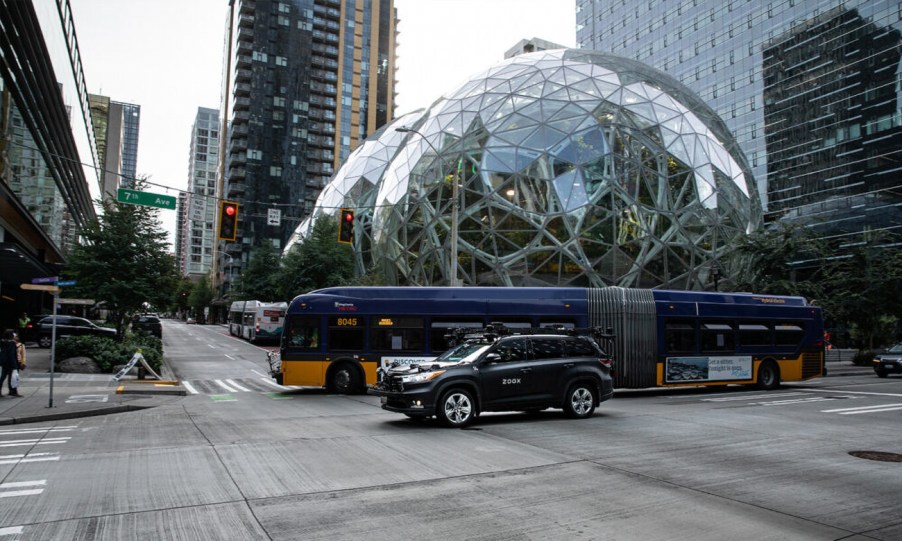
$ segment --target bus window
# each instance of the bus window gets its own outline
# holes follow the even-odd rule
[[[505,318],[502,317],[498,318],[492,318],[491,323],[499,323],[503,324],[506,328],[532,328],[533,326],[532,322],[528,319],[520,318]]]
[[[305,349],[317,349],[319,346],[319,317],[313,316],[292,316],[289,320],[287,327],[287,340],[286,347]]]
[[[744,347],[759,346],[770,346],[773,342],[770,327],[764,324],[739,324],[739,344]]]
[[[735,351],[735,334],[733,326],[725,322],[703,322],[701,325],[701,348],[703,352]]]
[[[338,316],[330,317],[328,321],[328,338],[327,347],[332,351],[363,351],[365,346],[365,318],[361,316],[351,315],[344,316]]]
[[[436,354],[446,351],[449,347],[445,337],[452,329],[465,328],[471,328],[475,331],[484,327],[483,319],[469,319],[464,317],[451,319],[443,320],[434,319],[431,324],[430,331],[430,348],[431,352]]]
[[[792,323],[785,323],[783,324],[776,324],[774,327],[775,345],[782,346],[791,346],[796,347],[801,343],[804,337],[804,332],[802,324]]]
[[[696,349],[695,327],[691,323],[678,321],[667,321],[665,324],[665,354],[680,353],[694,353]]]
[[[421,352],[425,349],[423,319],[415,317],[379,316],[371,316],[371,350],[376,351],[394,351]]]

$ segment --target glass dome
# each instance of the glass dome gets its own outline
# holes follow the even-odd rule
[[[369,140],[388,148],[380,155],[379,179],[364,174],[372,157],[351,157],[322,194],[323,211],[333,213],[345,205],[373,218],[357,225],[359,268],[374,268],[396,285],[448,285],[455,271],[458,284],[519,286],[531,285],[656,287],[710,289],[716,272],[727,280],[736,269],[730,250],[736,239],[760,227],[762,207],[747,163],[722,121],[692,92],[669,76],[635,61],[596,52],[564,49],[521,55],[505,61],[476,76],[435,102],[428,110],[399,119]]]

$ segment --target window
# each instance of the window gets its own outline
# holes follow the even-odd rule
[[[275,96],[273,99],[273,104],[278,107],[284,107],[286,102],[285,97]]]
[[[688,322],[674,321],[669,321],[665,323],[665,354],[678,353],[694,353],[696,350],[695,330],[694,325]]]
[[[500,343],[492,349],[492,352],[499,354],[502,362],[515,362],[527,360],[528,350],[528,346],[527,339],[523,338],[508,340]]]
[[[532,341],[534,360],[549,359],[556,359],[564,357],[563,340],[550,338],[533,338]]]
[[[328,344],[331,351],[363,351],[365,342],[365,319],[360,316],[334,316],[329,318],[328,325]]]
[[[421,352],[425,348],[423,319],[417,317],[373,316],[371,320],[371,350],[376,351]]]
[[[312,316],[292,316],[288,321],[286,327],[286,347],[305,349],[319,349],[319,318]],[[241,315],[237,311],[232,314]],[[237,318],[233,318],[233,322],[237,322]]]
[[[735,350],[735,336],[733,327],[730,323],[724,322],[703,322],[701,325],[700,342],[702,351],[707,352],[731,351]]]
[[[789,323],[784,323],[774,325],[774,341],[777,346],[791,346],[795,347],[800,344],[804,336],[803,324]]]
[[[270,175],[273,176],[281,176],[282,172],[282,168],[278,166],[271,166],[270,169]]]
[[[261,160],[263,154],[261,150],[251,149],[250,148],[247,152],[247,159],[252,160]]]
[[[739,343],[741,347],[760,346],[768,346],[772,345],[772,341],[771,330],[769,326],[764,324],[739,324]]]
[[[576,338],[566,338],[567,356],[572,357],[598,357],[599,353],[593,344],[588,340]]]

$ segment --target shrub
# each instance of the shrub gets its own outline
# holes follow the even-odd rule
[[[103,372],[112,373],[115,366],[126,364],[139,348],[144,358],[155,371],[159,371],[163,359],[161,341],[155,337],[143,333],[127,337],[125,341],[121,343],[106,337],[90,336],[75,336],[63,338],[57,341],[56,348],[57,359],[64,359],[79,356],[88,357],[96,361]]]
[[[860,350],[853,359],[853,364],[859,366],[871,366],[873,360],[877,354],[877,352],[870,350]]]

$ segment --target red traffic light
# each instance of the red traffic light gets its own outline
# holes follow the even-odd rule
[[[226,215],[230,216],[234,216],[236,212],[236,207],[233,205],[224,205],[224,211]]]
[[[338,241],[341,243],[351,244],[353,242],[354,220],[355,214],[353,209],[341,209],[340,213],[340,217]]]
[[[238,203],[230,201],[221,201],[220,204],[218,239],[230,241],[235,241],[237,237],[237,233]]]

